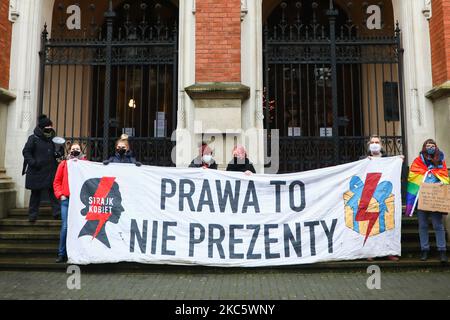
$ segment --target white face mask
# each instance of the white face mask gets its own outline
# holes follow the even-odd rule
[[[202,159],[204,163],[210,163],[212,159],[212,155],[203,155]]]
[[[373,153],[380,153],[381,149],[381,145],[379,144],[374,143],[369,145],[369,150]]]

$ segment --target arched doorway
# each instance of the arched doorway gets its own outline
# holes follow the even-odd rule
[[[133,150],[140,161],[147,164],[160,165],[174,165],[171,159],[172,143],[170,138],[172,131],[176,129],[177,101],[177,36],[178,8],[174,1],[166,0],[136,1],[81,1],[75,7],[67,1],[55,2],[52,27],[52,37],[48,39],[45,29],[42,35],[40,112],[46,113],[54,120],[58,134],[68,139],[81,141],[84,146],[90,159],[96,161],[102,160],[112,152],[115,140],[123,133],[129,135]]]
[[[394,26],[392,6],[389,0],[377,2],[381,20],[379,28],[369,29],[370,4],[344,0],[328,1],[303,0],[299,1],[263,1],[264,83],[264,127],[269,130],[279,130],[280,173],[308,170],[357,160],[366,153],[366,142],[369,135],[376,134],[381,135],[389,155],[401,154],[404,145],[403,96],[402,89],[400,31]]]

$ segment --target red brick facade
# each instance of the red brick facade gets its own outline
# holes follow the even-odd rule
[[[196,82],[241,82],[241,23],[240,17],[241,11],[241,4],[240,0],[196,0]]]
[[[434,87],[440,85],[450,80],[450,0],[432,0],[432,17],[430,23],[430,33],[431,41],[432,61],[433,83]]]
[[[8,19],[9,5],[9,1],[0,1],[0,87],[3,88],[8,89],[9,85],[9,77],[10,59],[11,37],[11,33],[12,27],[11,23]]]

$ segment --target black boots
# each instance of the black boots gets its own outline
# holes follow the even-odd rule
[[[448,258],[446,254],[446,251],[439,251],[439,256],[440,262],[444,264],[448,263]],[[426,261],[427,260],[429,255],[429,251],[422,251],[421,254],[420,260],[422,261]]]
[[[427,251],[423,250],[421,253],[421,255],[420,260],[422,261],[426,261],[428,258],[429,251]]]
[[[58,263],[63,263],[67,262],[67,257],[65,256],[58,256],[55,262]]]
[[[440,258],[440,262],[443,263],[443,264],[448,263],[448,259],[446,253],[446,251],[441,251],[439,252]]]

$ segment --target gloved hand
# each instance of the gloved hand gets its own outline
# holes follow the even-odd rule
[[[142,166],[142,163],[137,161],[136,160],[135,165],[138,167]]]
[[[110,162],[109,160],[104,160],[103,163],[103,165],[107,165],[111,163]]]

